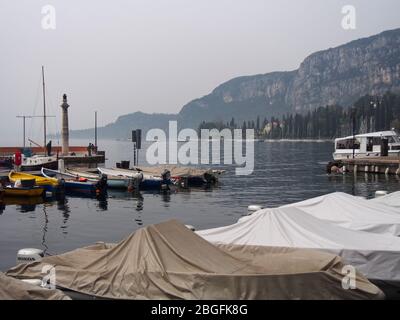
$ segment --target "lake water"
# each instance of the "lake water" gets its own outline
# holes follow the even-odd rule
[[[355,178],[352,174],[332,176],[325,175],[325,164],[332,159],[333,144],[329,142],[255,142],[255,170],[251,176],[236,176],[234,172],[235,166],[220,166],[228,171],[221,177],[219,185],[211,188],[195,188],[167,193],[152,192],[134,196],[127,192],[109,191],[107,201],[99,201],[95,199],[68,197],[64,200],[41,203],[3,203],[0,215],[0,271],[15,265],[16,251],[21,248],[30,247],[45,249],[48,254],[60,253],[100,241],[117,242],[142,226],[172,219],[177,219],[198,229],[217,227],[234,223],[246,212],[248,204],[258,204],[272,207],[294,202],[336,191],[341,191],[356,195],[371,197],[376,190],[396,191],[400,189],[400,182],[397,177],[380,175],[359,175]],[[98,146],[106,151],[107,161],[106,166],[114,166],[118,160],[132,160],[132,143],[117,141],[100,141]],[[144,150],[140,154],[140,163],[144,162]],[[87,145],[86,142],[75,141],[74,144]]]

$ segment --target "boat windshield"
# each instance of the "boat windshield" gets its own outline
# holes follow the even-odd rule
[[[399,136],[391,136],[387,137],[388,139],[388,143],[400,143],[400,141]]]
[[[338,150],[343,149],[360,149],[360,141],[357,139],[349,138],[351,139],[345,139],[337,141],[336,145],[336,149]]]

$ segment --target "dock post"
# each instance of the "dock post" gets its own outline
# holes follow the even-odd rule
[[[65,164],[63,159],[58,159],[58,170],[62,173],[66,172],[65,171]]]
[[[356,164],[354,165],[353,166],[353,172],[356,176],[358,169],[358,165]]]

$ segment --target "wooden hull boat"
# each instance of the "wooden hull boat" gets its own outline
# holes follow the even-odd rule
[[[44,192],[44,188],[42,187],[37,186],[28,188],[23,187],[19,187],[17,188],[12,186],[8,186],[3,189],[3,192],[5,196],[19,197],[38,197],[42,196]]]
[[[131,179],[130,178],[107,175],[107,184],[108,188],[117,189],[126,189],[128,188],[131,181]],[[88,179],[100,179],[101,173],[94,173],[83,171],[73,170],[67,169],[66,172],[76,177],[80,177]]]
[[[46,191],[53,192],[61,188],[62,187],[57,179],[49,177],[42,177],[24,173],[20,172],[10,171],[9,175],[8,175],[10,182],[14,183],[18,180],[22,180],[21,181],[34,179],[37,186],[39,186],[43,187]]]
[[[107,186],[107,179],[103,177],[99,179],[95,180],[91,180],[85,179],[80,178],[68,173],[63,173],[59,171],[43,168],[42,167],[41,171],[44,177],[50,178],[52,177],[56,177],[63,180],[65,191],[71,193],[77,194],[92,195],[96,195],[101,194],[106,192]]]

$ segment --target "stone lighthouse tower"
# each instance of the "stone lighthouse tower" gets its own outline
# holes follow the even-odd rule
[[[69,134],[68,115],[68,111],[69,105],[67,102],[67,96],[65,93],[63,96],[63,102],[61,106],[62,110],[62,129],[61,133],[62,137],[62,155],[68,155],[69,151]]]

